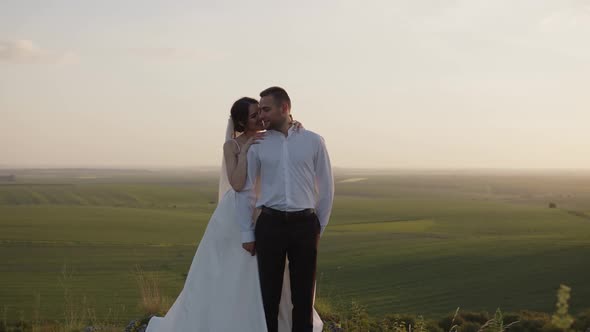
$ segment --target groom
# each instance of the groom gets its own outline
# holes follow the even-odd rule
[[[248,182],[243,191],[237,194],[238,209],[242,236],[243,247],[253,255],[257,254],[262,295],[268,331],[278,332],[278,315],[286,258],[288,256],[293,308],[292,313],[293,321],[292,332],[311,332],[313,327],[313,308],[318,242],[329,220],[334,196],[334,182],[329,158],[323,138],[317,134],[305,129],[295,130],[292,125],[290,116],[291,102],[287,92],[279,87],[272,87],[260,92],[260,116],[268,131],[264,139],[260,143],[251,147],[248,153]],[[251,218],[254,207],[262,209],[254,227]]]

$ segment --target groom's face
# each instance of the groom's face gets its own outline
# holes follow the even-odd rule
[[[287,112],[284,106],[277,103],[273,96],[266,96],[261,98],[260,103],[260,115],[261,119],[264,123],[265,129],[271,129],[280,127],[286,119]]]

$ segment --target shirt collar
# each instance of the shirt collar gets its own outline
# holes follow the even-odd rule
[[[288,130],[288,136],[290,136],[294,133],[298,133],[297,132],[295,128],[295,125],[292,125]],[[271,132],[272,134],[276,134],[284,136],[281,132],[274,130],[270,129],[272,130],[267,130],[267,132]],[[300,128],[300,130],[303,130],[303,128]]]

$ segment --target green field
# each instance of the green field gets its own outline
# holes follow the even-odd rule
[[[378,172],[338,170],[335,203],[331,221],[320,243],[318,294],[336,304],[356,301],[367,306],[370,314],[413,313],[435,318],[460,306],[465,310],[524,310],[553,311],[555,291],[561,282],[572,287],[571,309],[575,312],[590,306],[590,173],[574,172],[441,171],[400,171]],[[41,318],[60,319],[64,313],[64,288],[79,302],[85,297],[87,304],[103,317],[110,310],[119,310],[123,319],[136,317],[139,294],[133,273],[136,263],[145,270],[159,272],[164,293],[173,299],[180,290],[196,248],[216,203],[217,185],[214,173],[191,171],[79,170],[1,170],[0,174],[16,174],[16,182],[0,182],[0,309],[5,307],[9,315],[31,317],[38,296]],[[555,203],[558,208],[548,208],[549,201]],[[62,281],[64,267],[68,277]]]

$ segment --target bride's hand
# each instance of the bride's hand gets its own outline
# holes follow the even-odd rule
[[[247,242],[249,243],[244,243],[243,242],[242,247],[252,255],[250,256],[255,256],[256,249],[255,248],[255,242]]]
[[[263,141],[265,134],[265,132],[258,132],[253,136],[248,139],[244,145],[245,150],[247,151],[250,147],[250,146],[255,144],[259,144],[262,139]]]
[[[303,128],[304,128],[301,122],[297,121],[298,120],[293,120],[292,123],[295,128],[296,131],[298,131]]]

